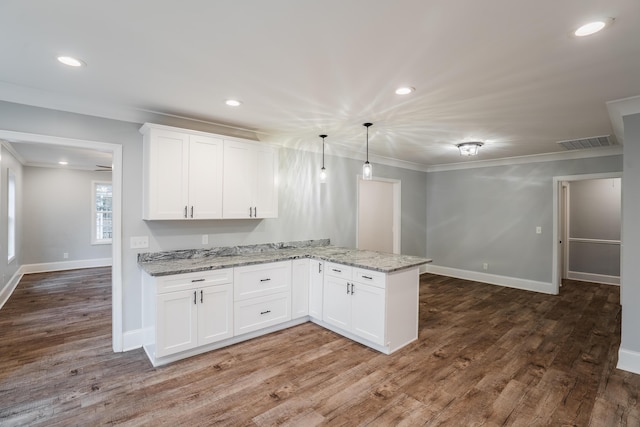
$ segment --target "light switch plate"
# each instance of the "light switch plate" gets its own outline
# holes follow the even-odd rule
[[[130,248],[133,249],[144,248],[148,248],[149,246],[148,236],[132,236],[130,239]]]
[[[537,226],[536,229],[536,234],[541,234],[542,232],[542,228],[539,226]]]
[[[207,245],[209,242],[209,238],[208,234],[203,234],[201,240],[201,241],[203,245]]]

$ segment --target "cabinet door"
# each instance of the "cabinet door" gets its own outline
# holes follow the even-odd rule
[[[314,318],[321,320],[322,318],[323,294],[324,262],[316,260],[310,260],[309,275],[310,275],[309,284],[309,315]]]
[[[349,284],[345,279],[329,276],[325,276],[323,291],[323,321],[346,330],[350,330],[351,324],[351,298]]]
[[[385,333],[385,320],[386,316],[385,309],[385,289],[376,287],[355,282],[353,286],[352,303],[352,332],[361,337],[380,345],[384,345]]]
[[[199,290],[197,295],[198,301],[198,345],[202,345],[212,343],[233,336],[233,284],[223,285],[205,287]]]
[[[188,201],[188,149],[189,139],[188,135],[183,133],[157,129],[151,129],[145,137],[146,170],[145,203],[144,219],[184,219]]]
[[[223,218],[246,218],[253,217],[253,200],[254,188],[256,180],[256,159],[255,152],[251,144],[234,141],[224,141],[223,194]]]
[[[157,296],[156,327],[156,357],[161,357],[187,350],[197,346],[197,291],[192,290],[161,294]]]
[[[292,260],[292,317],[293,319],[309,315],[309,283],[310,279],[309,270],[309,260],[307,259]]]
[[[219,139],[197,135],[189,135],[189,168],[188,217],[195,219],[215,219],[222,218],[223,159],[223,141]]]
[[[271,147],[257,147],[256,152],[257,158],[255,192],[253,204],[255,208],[255,215],[259,218],[278,218],[278,154],[277,150]]]

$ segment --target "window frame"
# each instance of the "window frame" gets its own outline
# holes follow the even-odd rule
[[[97,221],[97,216],[99,212],[96,208],[97,192],[97,187],[100,185],[107,185],[111,186],[111,193],[113,198],[113,188],[112,181],[100,180],[92,180],[91,185],[91,245],[103,245],[112,244],[113,238],[103,239],[99,239],[96,235],[97,230],[98,226]],[[112,216],[112,227],[113,225],[113,199],[112,201],[112,207],[111,211],[99,211],[102,212],[110,212]]]

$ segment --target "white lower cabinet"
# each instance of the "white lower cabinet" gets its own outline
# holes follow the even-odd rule
[[[155,357],[163,357],[222,340],[233,336],[233,289],[231,268],[210,273],[193,273],[152,278],[148,277],[145,287],[143,314],[146,327],[156,332],[146,339],[146,344],[153,346]]]
[[[310,299],[309,295],[310,285],[310,273],[309,275],[310,260],[306,258],[304,259],[296,259],[292,261],[292,288],[291,292],[292,298],[292,318],[299,318],[309,315],[309,309]]]
[[[291,320],[291,297],[292,261],[282,261],[234,268],[234,332],[236,336],[261,329]]]
[[[324,268],[324,261],[312,259],[309,262],[309,298],[308,313],[311,318],[318,320],[322,320],[323,312],[323,290]]]
[[[377,344],[384,345],[385,333],[385,287],[378,287],[354,281],[351,277],[353,275],[351,267],[327,263],[327,270],[324,281],[324,291],[323,318],[325,322]]]

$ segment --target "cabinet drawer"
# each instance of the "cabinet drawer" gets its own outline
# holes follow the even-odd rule
[[[385,273],[375,271],[356,268],[354,272],[353,280],[362,283],[367,284],[378,287],[383,288],[385,287],[386,277]]]
[[[285,291],[290,291],[291,287],[291,261],[280,262],[240,267],[234,269],[234,300],[237,301],[255,297],[269,295]]]
[[[352,279],[352,267],[334,263],[326,262],[325,265],[325,274],[330,276],[348,279]]]
[[[247,300],[239,301],[234,304],[234,335],[239,335],[257,330],[291,320],[291,314],[290,309],[291,305],[290,292],[284,292],[278,294],[260,297]]]
[[[166,276],[160,276],[156,278],[158,294],[169,292],[193,289],[213,285],[233,283],[233,268],[224,269],[201,272],[189,273]]]

